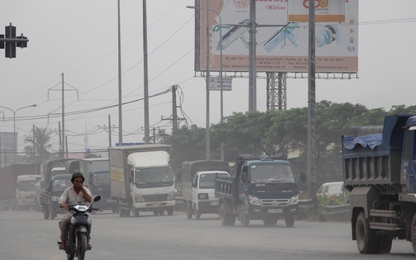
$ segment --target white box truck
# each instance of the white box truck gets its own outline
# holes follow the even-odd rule
[[[109,162],[110,170],[111,198],[118,200],[118,210],[120,217],[129,216],[131,211],[137,218],[140,211],[152,211],[154,215],[163,215],[166,209],[168,215],[172,215],[175,204],[175,191],[174,178],[169,164],[171,145],[148,144],[144,145],[109,147]]]
[[[228,163],[224,161],[199,161],[187,161],[182,163],[181,170],[181,174],[183,197],[184,203],[186,206],[187,214],[187,218],[191,220],[193,213],[196,219],[200,219],[201,214],[210,213],[218,213],[218,200],[215,196],[215,181],[218,177],[223,178],[230,177],[230,168]]]

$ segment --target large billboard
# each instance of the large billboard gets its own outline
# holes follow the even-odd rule
[[[206,71],[206,60],[208,55],[209,71],[220,71],[221,59],[223,72],[249,72],[249,28],[250,0],[195,0],[196,21],[195,58],[195,71]],[[256,24],[258,25],[256,35],[256,42],[257,72],[308,72],[308,24],[309,0],[256,0]],[[315,0],[315,42],[316,72],[323,73],[358,73],[358,0]],[[208,27],[210,36],[208,42],[206,36]],[[206,52],[207,41],[209,45],[209,53]],[[206,26],[208,12],[209,27]]]

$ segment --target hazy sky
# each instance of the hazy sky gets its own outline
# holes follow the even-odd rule
[[[117,1],[101,0],[44,0],[40,1],[26,0],[0,0],[0,22],[1,28],[11,23],[17,27],[17,35],[23,34],[29,38],[28,48],[17,50],[17,59],[4,58],[4,50],[0,55],[1,86],[0,105],[13,110],[36,103],[37,108],[25,108],[16,112],[16,125],[19,135],[19,151],[22,151],[24,135],[30,135],[33,124],[58,130],[62,102],[61,83],[64,72],[65,92],[65,127],[67,132],[70,151],[81,151],[85,149],[84,137],[88,131],[88,147],[95,149],[108,147],[108,134],[101,127],[108,124],[108,115],[111,115],[111,123],[118,126],[118,106],[91,113],[76,113],[84,110],[100,108],[118,104]],[[394,105],[415,105],[416,59],[415,41],[416,0],[359,0],[359,79],[343,80],[318,80],[316,84],[316,101],[327,100],[338,103],[350,102],[363,104],[369,108],[384,107],[387,111]],[[180,86],[182,93],[178,98],[189,124],[196,124],[200,127],[205,127],[205,80],[194,75],[194,10],[187,9],[186,5],[194,5],[194,0],[147,0],[149,86],[149,96],[161,92],[176,84]],[[143,68],[142,1],[121,0],[122,88],[123,102],[143,98]],[[123,106],[123,142],[142,142],[144,119],[143,100]],[[236,112],[248,111],[248,78],[233,80],[233,91],[224,93],[224,117]],[[163,128],[170,132],[171,126],[170,121],[161,119],[172,115],[172,94],[168,93],[150,99],[150,126]],[[307,79],[287,79],[287,108],[307,107]],[[266,82],[262,73],[257,81],[257,110],[266,112]],[[211,123],[218,123],[220,116],[220,92],[211,92]],[[0,122],[0,132],[13,132],[13,113],[9,110],[0,108],[4,112],[5,120]],[[53,150],[58,149],[58,134],[53,134]],[[111,137],[113,143],[118,142],[118,128]],[[179,117],[185,116],[179,111]]]

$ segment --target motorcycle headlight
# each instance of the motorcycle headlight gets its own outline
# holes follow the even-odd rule
[[[250,194],[249,199],[250,204],[257,205],[261,206],[259,205],[261,205],[261,201],[256,197],[251,195]]]
[[[296,195],[292,197],[289,202],[289,205],[295,205],[299,203],[299,197],[300,196]]]
[[[140,194],[135,194],[135,202],[137,203],[144,202],[145,201],[142,195]]]
[[[200,193],[202,194],[198,194],[198,199],[203,200],[209,199],[209,197],[207,193]]]
[[[170,192],[168,194],[167,200],[174,200],[175,199],[175,195],[174,191]]]
[[[51,196],[51,201],[56,202],[58,202],[60,197],[55,196]]]

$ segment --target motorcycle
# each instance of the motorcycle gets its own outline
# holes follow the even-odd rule
[[[68,210],[76,211],[71,218],[68,231],[68,237],[65,251],[67,255],[67,260],[74,260],[75,256],[77,256],[78,260],[84,260],[87,249],[88,241],[88,234],[90,231],[91,223],[91,219],[87,213],[88,212],[92,212],[92,210],[99,210],[92,207],[94,202],[100,201],[101,196],[95,196],[92,202],[89,206],[85,203],[79,202],[68,206]],[[62,243],[59,240],[58,244]]]

